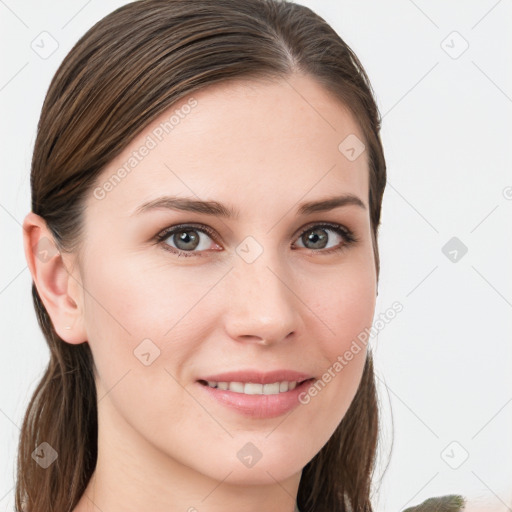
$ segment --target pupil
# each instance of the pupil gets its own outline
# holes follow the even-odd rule
[[[197,247],[199,240],[198,235],[193,231],[184,231],[179,234],[177,243],[175,242],[177,247],[184,250],[189,249],[193,249]]]
[[[324,248],[326,244],[327,238],[326,231],[323,229],[317,229],[312,231],[311,231],[309,235],[306,237],[307,241],[311,242],[314,244],[314,248]],[[316,234],[319,233],[319,232],[324,234]]]

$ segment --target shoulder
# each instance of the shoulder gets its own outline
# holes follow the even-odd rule
[[[445,496],[429,498],[420,504],[403,510],[402,512],[461,512],[465,509],[466,501],[461,495],[445,495]]]

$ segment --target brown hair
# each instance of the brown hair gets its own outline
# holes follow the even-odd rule
[[[281,0],[143,0],[125,4],[95,24],[75,45],[59,67],[49,87],[40,116],[31,169],[32,211],[44,219],[60,252],[78,251],[82,240],[84,204],[104,166],[117,156],[142,129],[179,99],[211,84],[236,79],[266,78],[278,80],[299,72],[312,77],[350,109],[364,133],[369,165],[369,204],[377,279],[380,273],[377,240],[382,198],[386,182],[386,167],[380,137],[380,118],[367,75],[355,54],[327,23],[307,7]],[[50,348],[50,362],[27,408],[20,435],[16,491],[16,510],[28,512],[70,512],[77,505],[95,469],[97,454],[97,408],[92,355],[88,342],[73,346],[59,338],[33,282],[32,295],[38,321]],[[331,438],[303,470],[297,500],[301,512],[372,511],[370,493],[378,439],[379,415],[372,356],[370,348],[358,390],[347,412]],[[56,461],[43,471],[30,455],[41,442],[47,442],[59,453]]]

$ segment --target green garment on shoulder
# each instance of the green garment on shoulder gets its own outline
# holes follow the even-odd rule
[[[463,512],[464,508],[466,504],[466,500],[460,495],[444,495],[446,496],[430,498],[418,505],[403,510],[402,512]],[[300,511],[296,503],[295,512],[300,512]]]
[[[402,512],[462,512],[467,501],[460,495],[444,495],[446,496],[430,498],[426,500],[419,505],[407,508]]]

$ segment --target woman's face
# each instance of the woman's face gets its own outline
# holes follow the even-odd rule
[[[251,81],[216,85],[185,98],[145,129],[103,172],[87,202],[84,245],[78,277],[83,287],[83,320],[96,365],[100,431],[122,440],[129,451],[149,454],[160,464],[180,464],[210,477],[238,483],[280,481],[300,471],[326,443],[346,413],[359,384],[367,354],[364,348],[324,383],[321,376],[346,354],[358,334],[371,326],[375,307],[376,281],[368,203],[368,159],[362,145],[363,133],[347,110],[310,78],[298,76],[273,83]],[[304,393],[314,380],[286,392],[286,385],[245,386],[244,382],[267,383],[302,380],[309,377],[323,382],[315,396]],[[302,209],[302,205],[346,195],[359,199],[331,209]],[[204,380],[237,382],[226,390],[209,388]],[[214,377],[225,372],[257,372],[252,375]],[[157,238],[166,229],[178,226],[176,232]],[[158,207],[144,206],[157,200],[162,201]],[[298,372],[301,376],[283,374],[279,371]]]

